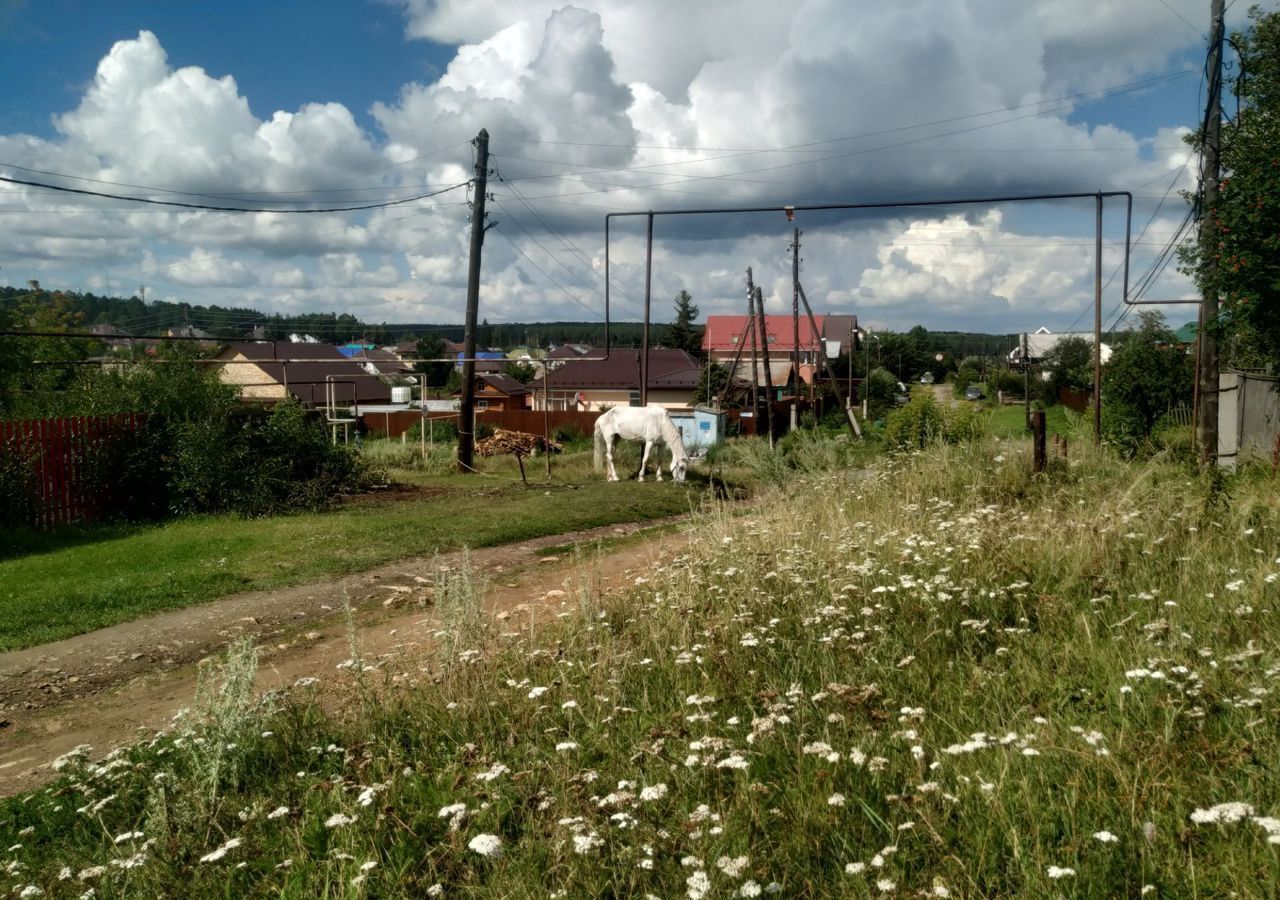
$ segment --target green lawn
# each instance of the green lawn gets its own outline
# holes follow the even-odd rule
[[[187,606],[236,592],[295,584],[367,569],[394,559],[461,548],[489,546],[592,527],[684,513],[697,501],[702,485],[584,481],[577,486],[527,487],[511,483],[507,477],[435,478],[432,484],[440,493],[405,500],[364,500],[331,512],[256,519],[223,516],[176,520],[152,526],[110,526],[43,535],[8,535],[9,549],[0,560],[0,652],[60,639],[162,610]]]
[[[1024,426],[1025,410],[1023,404],[992,407],[990,411],[990,431],[993,436],[1006,439],[1011,438],[1028,437],[1029,433]],[[1073,413],[1063,406],[1059,404],[1048,408],[1046,412],[1046,433],[1050,436],[1054,434],[1073,435],[1075,431],[1069,417],[1079,418],[1078,414]]]

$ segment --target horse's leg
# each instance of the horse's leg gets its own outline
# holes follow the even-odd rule
[[[646,440],[644,447],[639,473],[638,481],[643,482],[646,468],[650,453],[652,443]]]
[[[608,435],[605,443],[606,453],[607,475],[607,480],[613,482],[618,481],[618,476],[614,465],[613,452],[615,436],[611,434]]]
[[[660,444],[658,449],[655,454],[655,467],[656,479],[659,483],[662,482],[662,450]]]

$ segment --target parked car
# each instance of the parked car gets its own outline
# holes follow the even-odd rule
[[[935,380],[932,372],[926,372],[920,376],[919,380],[920,384],[927,385],[933,385]]]
[[[984,393],[979,385],[974,384],[967,387],[965,391],[965,400],[976,401],[981,399],[984,397]]]

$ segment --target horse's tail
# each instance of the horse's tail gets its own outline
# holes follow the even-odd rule
[[[600,419],[598,419],[594,428],[594,447],[593,464],[594,470],[598,472],[602,470],[605,458],[605,441]]]

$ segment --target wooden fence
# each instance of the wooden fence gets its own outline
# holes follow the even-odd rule
[[[27,523],[44,528],[92,519],[111,511],[114,495],[111,474],[102,464],[107,451],[139,430],[145,417],[140,414],[124,414],[108,417],[85,416],[0,423],[0,454],[7,472],[22,473],[31,509]],[[15,476],[11,490],[22,490],[23,486]],[[16,503],[21,499],[15,496],[9,501]]]
[[[477,426],[488,425],[509,430],[541,435],[544,430],[544,412],[517,408],[517,410],[483,410],[476,413]],[[401,410],[399,411],[362,413],[362,419],[370,434],[395,438],[408,431],[423,419],[419,410]],[[550,411],[546,414],[552,434],[563,427],[575,426],[584,435],[591,435],[600,412]],[[456,413],[442,412],[430,412],[428,417],[435,422],[445,422],[455,426],[458,420]]]

